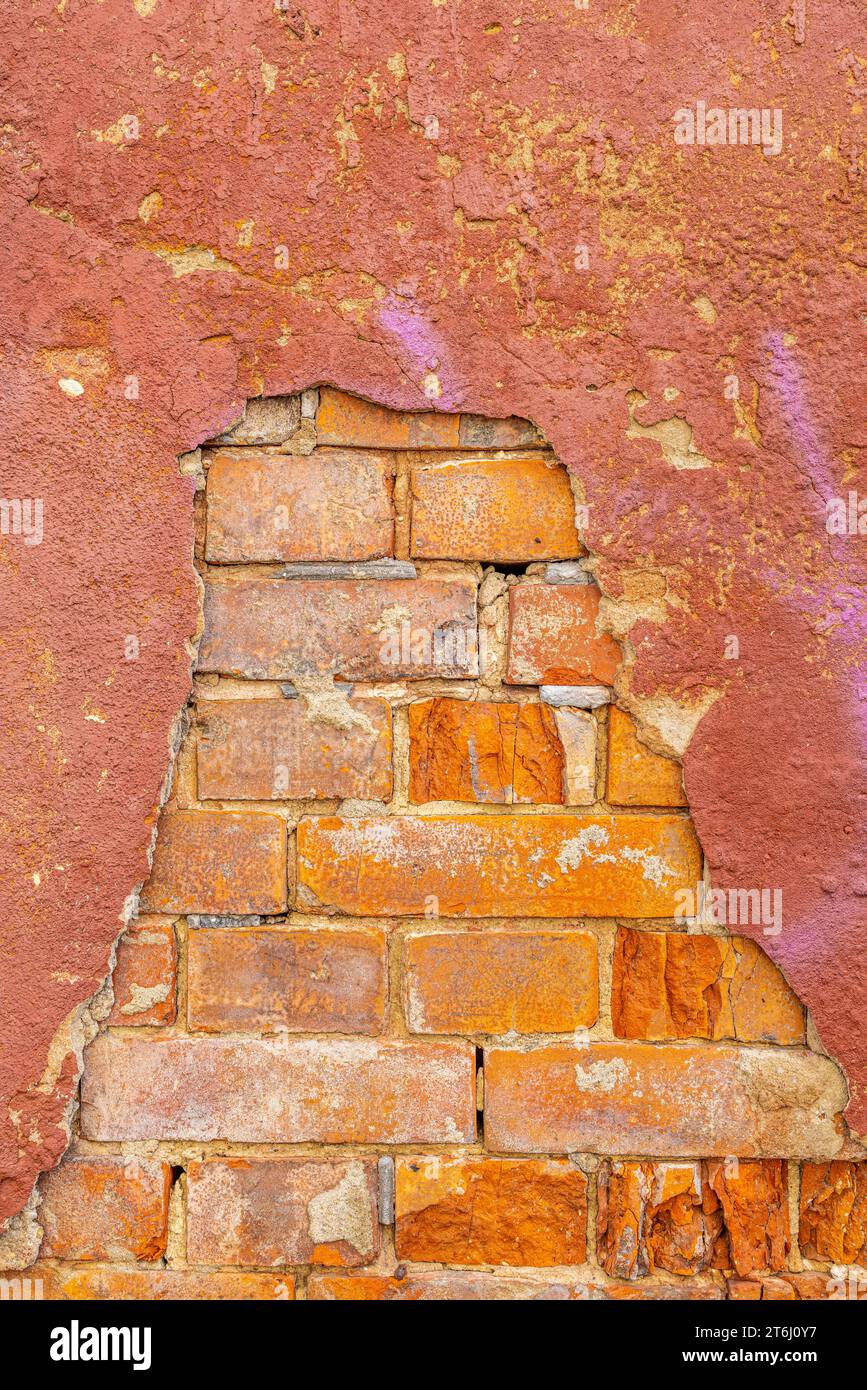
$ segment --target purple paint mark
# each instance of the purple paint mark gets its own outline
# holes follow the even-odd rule
[[[381,325],[395,335],[413,358],[416,372],[422,376],[439,369],[445,353],[442,340],[427,322],[422,312],[410,297],[398,295],[391,290],[380,309],[379,318]],[[455,408],[458,403],[454,401],[450,393],[443,387],[441,397],[430,405],[446,410]]]

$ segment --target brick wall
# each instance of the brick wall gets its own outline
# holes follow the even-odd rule
[[[197,562],[203,581],[204,624],[187,734],[177,759],[138,916],[118,946],[112,1015],[86,1055],[76,1142],[41,1188],[41,1261],[29,1272],[51,1297],[399,1299],[440,1298],[826,1298],[867,1291],[867,1166],[846,1160],[841,1073],[819,1050],[801,1005],[760,947],[717,926],[679,920],[679,895],[703,879],[679,765],[649,750],[612,694],[621,650],[599,627],[599,597],[576,528],[569,478],[526,421],[390,412],[326,388],[293,399],[250,402],[243,422],[181,465],[199,476]]]

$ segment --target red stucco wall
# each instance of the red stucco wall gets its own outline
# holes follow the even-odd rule
[[[175,459],[236,417],[243,399],[327,381],[399,408],[438,407],[533,418],[584,484],[600,583],[616,599],[637,569],[645,596],[666,577],[669,597],[630,630],[636,658],[625,695],[646,698],[645,727],[661,731],[662,695],[705,715],[686,754],[687,795],[717,884],[783,889],[785,929],[761,942],[784,969],[850,1081],[852,1128],[867,1130],[867,872],[862,792],[866,736],[864,537],[827,534],[825,500],[867,488],[859,451],[863,322],[857,307],[865,75],[854,55],[858,6],[840,0],[730,3],[540,3],[313,3],[284,10],[233,0],[46,0],[3,10],[7,77],[0,134],[3,168],[2,497],[44,499],[44,540],[2,539],[3,971],[0,980],[0,1220],[21,1209],[38,1171],[58,1160],[77,1068],[70,1017],[104,980],[124,901],[142,880],[173,719],[186,698],[197,602],[192,569],[192,486]],[[697,102],[782,110],[783,151],[675,144],[673,112]],[[638,425],[682,417],[706,466],[677,468],[657,437],[630,427],[630,400]],[[740,378],[738,405],[724,394],[730,374]],[[139,660],[123,656],[128,635],[140,639]],[[739,638],[739,660],[724,656],[729,635]],[[576,269],[576,246],[586,246],[588,269]],[[666,434],[687,449],[685,425]]]

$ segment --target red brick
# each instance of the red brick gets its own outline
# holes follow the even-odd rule
[[[597,632],[600,593],[594,585],[542,584],[521,583],[509,590],[509,633],[507,681],[519,685],[561,684],[568,685],[592,683],[611,685],[621,660],[620,647],[609,634]]]
[[[309,929],[201,928],[188,933],[188,1024],[191,1029],[210,1031],[261,1031],[379,1033],[383,1025],[386,989],[386,940],[383,932],[366,930],[335,930],[320,928]]]
[[[250,800],[318,799],[336,797],[389,800],[392,794],[392,743],[390,707],[383,700],[351,698],[340,706],[344,722],[335,722],[332,710],[327,717],[317,717],[315,704],[308,706],[302,699],[232,700],[200,702],[198,709],[199,735],[197,749],[198,794],[201,799]]]
[[[176,1015],[177,946],[172,924],[159,919],[151,920],[144,918],[129,926],[119,942],[113,976],[114,1003],[108,1022],[116,1026],[135,1026],[169,1024],[174,1022]]]
[[[205,585],[204,628],[197,669],[260,679],[301,680],[333,675],[352,680],[440,675],[446,677],[475,676],[478,672],[475,581],[456,577],[450,580],[318,581],[273,579],[213,582]]]
[[[741,1155],[753,1157],[836,1151],[842,1143],[835,1119],[847,1101],[837,1066],[824,1056],[803,1050],[737,1047],[719,1043],[701,1046],[595,1042],[582,1047],[546,1046],[524,1052],[491,1047],[485,1054],[485,1145],[499,1152],[564,1152],[631,1153],[640,1156]]]
[[[218,1159],[191,1163],[187,1171],[187,1259],[191,1264],[271,1267],[288,1264],[357,1265],[373,1261],[379,1249],[379,1231],[376,1203],[376,1161],[355,1159],[336,1161]]]
[[[468,1143],[475,1134],[474,1050],[465,1043],[349,1040],[222,1039],[209,1037],[140,1039],[108,1033],[90,1045],[82,1086],[82,1132],[88,1139],[218,1139],[254,1143]]]
[[[207,475],[207,532],[206,557],[210,562],[303,561],[361,561],[393,554],[392,460],[383,455],[353,450],[317,450],[307,457],[243,450],[223,450],[213,455]]]
[[[574,521],[574,501],[565,468],[540,456],[500,458],[464,458],[417,460],[411,470],[412,516],[410,552],[415,557],[433,559],[460,559],[507,563],[572,558],[582,553]]]
[[[718,1202],[725,1225],[717,1240],[713,1263],[717,1268],[732,1269],[741,1277],[785,1270],[790,1246],[787,1185],[787,1165],[779,1159],[768,1159],[760,1162],[743,1161],[707,1164],[705,1207],[712,1213]]]
[[[415,933],[404,938],[405,1013],[410,1030],[417,1033],[540,1033],[569,1032],[594,1025],[598,1012],[598,980],[596,940],[589,932],[468,932]]]
[[[151,874],[142,891],[141,905],[144,910],[161,913],[243,914],[274,914],[285,910],[287,903],[287,838],[285,822],[279,816],[262,813],[166,811],[160,817]]]
[[[39,1220],[45,1231],[40,1253],[42,1258],[50,1257],[69,1260],[154,1261],[165,1255],[171,1170],[167,1163],[131,1158],[68,1156],[42,1180]]]
[[[395,1248],[398,1259],[465,1265],[514,1265],[526,1267],[582,1264],[586,1257],[587,1187],[586,1176],[566,1160],[503,1160],[477,1157],[437,1156],[396,1159],[396,1203]]]
[[[617,931],[612,974],[612,1022],[617,1037],[660,1040],[684,1038],[735,1039],[745,1042],[766,1041],[792,1045],[805,1041],[805,1011],[776,966],[753,941],[747,938],[675,933],[654,933],[621,928]]]
[[[867,1163],[832,1162],[823,1164],[805,1163],[802,1168],[800,1211],[800,1241],[802,1253],[809,1258],[848,1265],[855,1264],[867,1266]]]
[[[166,1269],[67,1267],[36,1265],[22,1275],[0,1276],[10,1278],[28,1277],[41,1282],[45,1301],[183,1301],[244,1300],[283,1301],[295,1299],[295,1285],[293,1275],[283,1272],[272,1274],[235,1271],[231,1272]]]
[[[679,807],[687,804],[683,788],[682,766],[676,761],[656,754],[639,741],[634,722],[626,712],[613,705],[609,709],[609,739],[607,797],[610,804],[618,806],[654,806]]]
[[[316,431],[319,444],[398,449],[413,448],[457,447],[459,440],[459,415],[434,412],[398,412],[330,387],[321,387],[319,394],[319,405],[316,417]]]
[[[700,851],[690,822],[680,817],[626,815],[622,817],[550,815],[536,817],[487,815],[459,817],[396,817],[375,820],[304,817],[298,825],[298,908],[312,912],[327,907],[362,916],[423,915],[435,897],[440,915],[458,917],[567,917],[664,917],[672,914],[678,889],[695,882],[700,875]]]

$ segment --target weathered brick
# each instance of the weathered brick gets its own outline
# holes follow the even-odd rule
[[[836,1153],[843,1142],[834,1119],[846,1104],[845,1083],[832,1060],[801,1049],[776,1049],[713,1044],[704,1046],[595,1043],[582,1047],[548,1046],[529,1051],[488,1048],[485,1058],[485,1140],[492,1151],[561,1153],[574,1151],[643,1156],[728,1155],[740,1153],[746,1157]]]
[[[838,1275],[810,1271],[795,1273],[783,1273],[754,1280],[729,1279],[728,1284],[728,1297],[733,1300],[746,1301],[778,1301],[867,1300],[867,1281],[842,1273]]]
[[[287,903],[287,837],[285,823],[279,816],[261,813],[166,811],[160,817],[151,873],[141,893],[142,909],[158,913],[273,914],[285,910]]]
[[[154,1261],[165,1255],[171,1170],[168,1164],[131,1158],[68,1156],[42,1180],[39,1220],[45,1231],[40,1256],[71,1260]]]
[[[654,933],[621,928],[617,931],[612,974],[612,1022],[617,1037],[665,1040],[682,1038],[735,1039],[745,1042],[802,1043],[805,1036],[805,1011],[779,970],[750,938],[676,933]]]
[[[399,1158],[396,1162],[396,1202],[395,1247],[398,1259],[465,1265],[514,1265],[527,1267],[583,1264],[586,1255],[587,1187],[586,1176],[566,1160],[509,1160],[456,1156],[429,1156],[418,1158]]]
[[[520,932],[488,931],[463,933],[420,933],[407,936],[404,943],[405,1010],[409,1028],[415,1033],[540,1033],[569,1032],[594,1025],[598,1012],[598,978],[596,941],[592,934],[581,932]]]
[[[357,561],[390,556],[393,552],[393,521],[392,492],[394,464],[388,456],[360,450],[318,450],[306,457],[242,450],[223,450],[213,455],[207,475],[207,559],[213,563],[280,561]]]
[[[544,442],[537,429],[528,421],[515,416],[499,419],[473,415],[461,415],[460,420],[459,440],[462,447],[507,449],[535,447]]]
[[[190,931],[188,939],[188,1022],[190,1029],[210,1031],[259,1031],[379,1033],[383,1024],[386,989],[386,940],[383,932],[369,930],[207,928]]]
[[[711,1213],[719,1203],[725,1227],[716,1239],[713,1262],[717,1268],[732,1269],[742,1277],[785,1270],[790,1245],[787,1188],[787,1164],[777,1158],[758,1162],[741,1161],[709,1162],[707,1166],[705,1207]]]
[[[421,412],[398,412],[330,387],[321,387],[319,394],[319,405],[316,417],[316,431],[318,444],[398,449],[415,448],[457,447],[459,440],[459,415],[431,411]]]
[[[6,1275],[7,1278],[28,1278],[41,1281],[41,1292],[46,1301],[129,1301],[186,1301],[293,1300],[295,1296],[294,1276],[283,1272],[275,1274],[234,1271],[230,1272],[169,1269],[67,1267],[36,1265],[21,1275]]]
[[[202,701],[198,707],[197,779],[200,799],[255,800],[315,799],[342,797],[388,800],[392,794],[392,739],[390,707],[378,699],[340,699],[324,713],[300,699]]]
[[[191,1163],[187,1170],[187,1259],[191,1264],[271,1267],[288,1264],[359,1265],[374,1260],[380,1244],[376,1205],[376,1160],[319,1161],[218,1159]]]
[[[643,1163],[635,1161],[613,1161],[603,1165],[599,1177],[598,1233],[600,1262],[607,1273],[614,1277],[634,1279],[661,1269],[680,1275],[692,1275],[705,1268],[710,1258],[712,1239],[702,1208],[701,1166],[697,1163]]]
[[[565,798],[565,756],[554,711],[543,705],[465,701],[440,698],[412,704],[409,708],[410,755],[410,800],[414,803],[442,800],[503,804],[531,802],[563,805]]]
[[[108,1033],[90,1045],[82,1087],[82,1133],[90,1139],[216,1139],[254,1143],[468,1143],[475,1134],[474,1049],[465,1043],[346,1040],[163,1038],[145,1040]]]
[[[139,918],[128,928],[119,942],[113,976],[114,1002],[108,1023],[117,1026],[134,1026],[168,1024],[174,1022],[176,1014],[177,947],[172,924],[158,919]]]
[[[839,1162],[803,1165],[801,1180],[800,1218],[800,1242],[802,1253],[809,1258],[847,1265],[867,1265],[867,1163]]]
[[[552,1278],[453,1270],[408,1273],[404,1277],[366,1274],[313,1274],[308,1284],[308,1298],[317,1301],[531,1301],[683,1300],[719,1300],[724,1296],[721,1287],[708,1281],[683,1284],[659,1283],[639,1285],[598,1280],[580,1282],[559,1276]]]
[[[677,807],[686,805],[681,765],[674,760],[657,755],[639,741],[634,722],[626,712],[612,704],[609,711],[609,739],[607,797],[610,804],[618,806],[654,806]]]
[[[597,632],[600,591],[593,585],[523,583],[514,585],[509,591],[509,630],[507,680],[516,685],[579,685],[589,683],[612,684],[621,659],[620,647],[609,634]]]
[[[269,579],[205,584],[204,633],[199,651],[198,670],[260,679],[301,680],[335,675],[354,680],[437,675],[447,677],[474,676],[478,673],[475,582],[461,578],[447,580],[315,581]]]
[[[701,855],[691,823],[680,817],[626,815],[622,817],[550,815],[538,816],[487,816],[362,819],[303,818],[298,827],[299,909],[319,910],[323,904],[357,916],[422,915],[436,897],[440,915],[484,918],[500,916],[662,917],[672,914],[677,890],[697,880]]]
[[[487,562],[516,563],[533,560],[573,558],[582,552],[574,520],[574,503],[565,468],[540,456],[501,458],[451,459],[415,461],[411,473],[412,517],[410,553],[417,558],[478,560]]]

